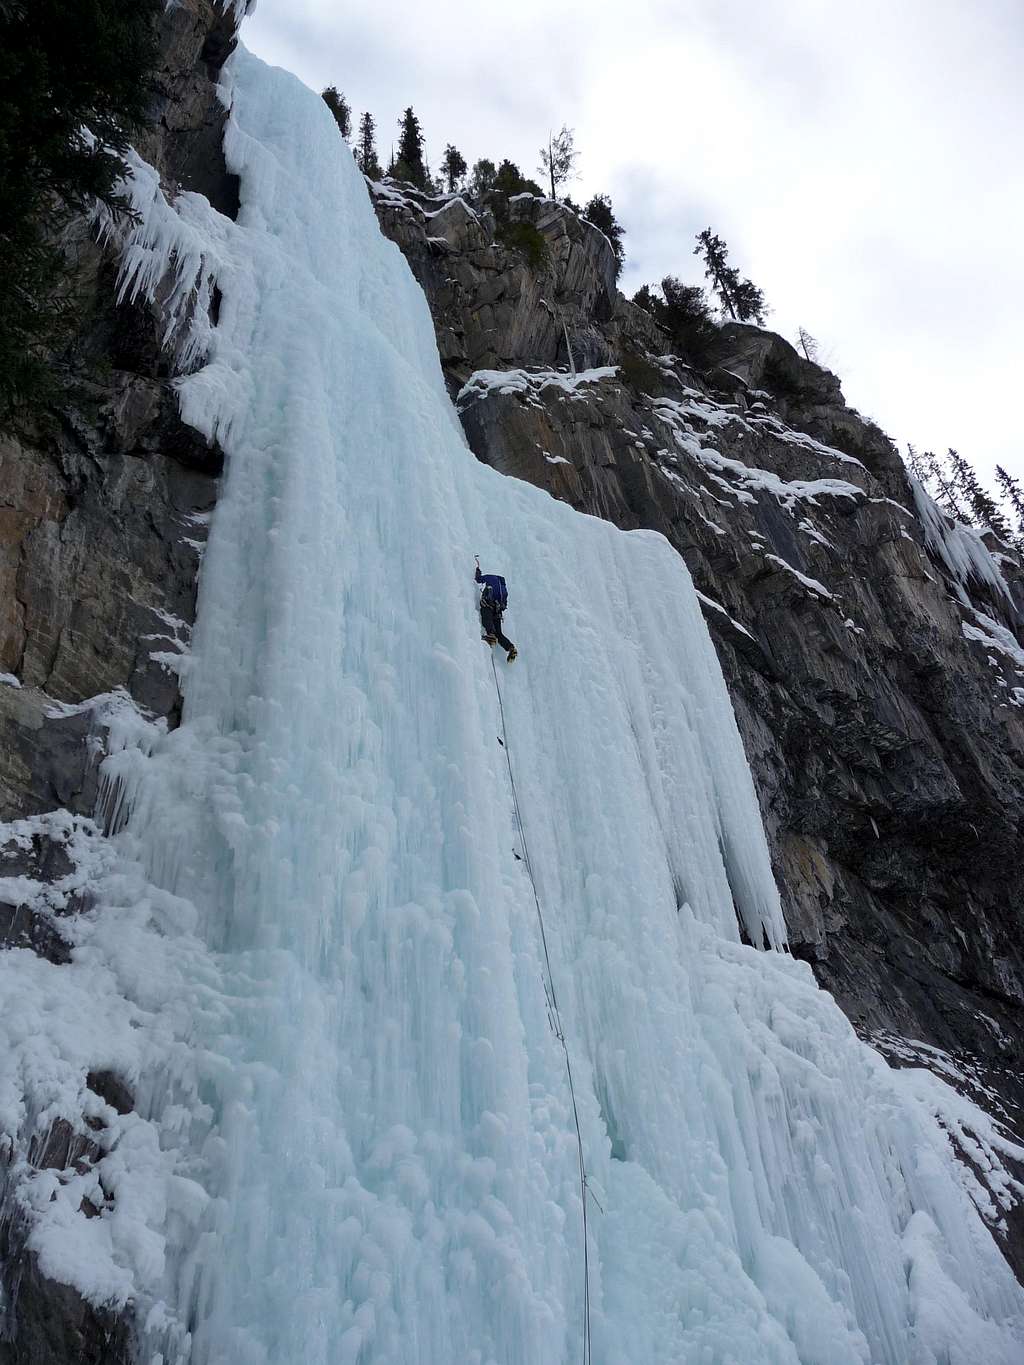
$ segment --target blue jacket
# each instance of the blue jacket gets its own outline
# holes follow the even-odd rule
[[[475,571],[475,581],[483,585],[482,599],[489,599],[502,612],[507,606],[508,594],[505,580],[502,576],[493,574],[482,574],[478,566]]]

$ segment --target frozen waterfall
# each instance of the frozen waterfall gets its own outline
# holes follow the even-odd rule
[[[153,187],[126,254],[129,288],[176,269],[216,280],[224,296],[206,364],[181,384],[185,418],[222,442],[229,460],[206,551],[182,728],[139,744],[130,732],[104,775],[131,818],[118,840],[183,921],[163,921],[159,937],[187,936],[191,956],[174,979],[190,1001],[187,1022],[148,1043],[145,1100],[182,1184],[150,1214],[150,1287],[137,1294],[147,1361],[198,1365],[561,1365],[582,1360],[584,1279],[579,1171],[564,1059],[550,1024],[536,911],[518,843],[491,666],[474,611],[473,552],[511,585],[507,625],[521,658],[498,666],[514,768],[573,1069],[590,1184],[589,1253],[593,1360],[600,1365],[868,1365],[1014,1365],[1024,1357],[1024,1298],[979,1216],[945,1134],[796,960],[742,943],[784,945],[784,931],[754,790],[723,680],[685,565],[658,534],[621,532],[479,464],[466,447],[443,383],[428,306],[397,248],[381,236],[364,184],[324,103],[295,79],[239,50],[226,67],[227,163],[241,178],[241,213],[233,225],[188,194],[169,207]]]

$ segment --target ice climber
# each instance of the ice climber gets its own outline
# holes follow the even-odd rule
[[[480,616],[484,640],[490,645],[500,644],[507,652],[507,661],[512,662],[517,656],[516,646],[503,634],[501,627],[503,613],[507,605],[508,594],[505,580],[501,575],[481,573],[479,561],[477,556],[475,574],[475,581],[483,585],[479,605]]]

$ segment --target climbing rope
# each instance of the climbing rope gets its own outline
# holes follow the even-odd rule
[[[499,739],[505,755],[513,800],[514,813],[523,852],[523,860],[531,883],[540,932],[545,967],[544,988],[550,1025],[563,1050],[577,1140],[582,1212],[584,1286],[583,1365],[591,1365],[590,1276],[589,1271],[588,1206],[588,1184],[583,1145],[570,1056],[558,1006],[542,908],[527,842],[508,744],[506,722],[500,685],[492,651],[491,662],[499,708],[502,735]]]

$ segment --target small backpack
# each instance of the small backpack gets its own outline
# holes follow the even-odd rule
[[[505,579],[499,575],[488,574],[483,577],[488,592],[493,603],[498,610],[503,611],[507,608],[508,594]]]

